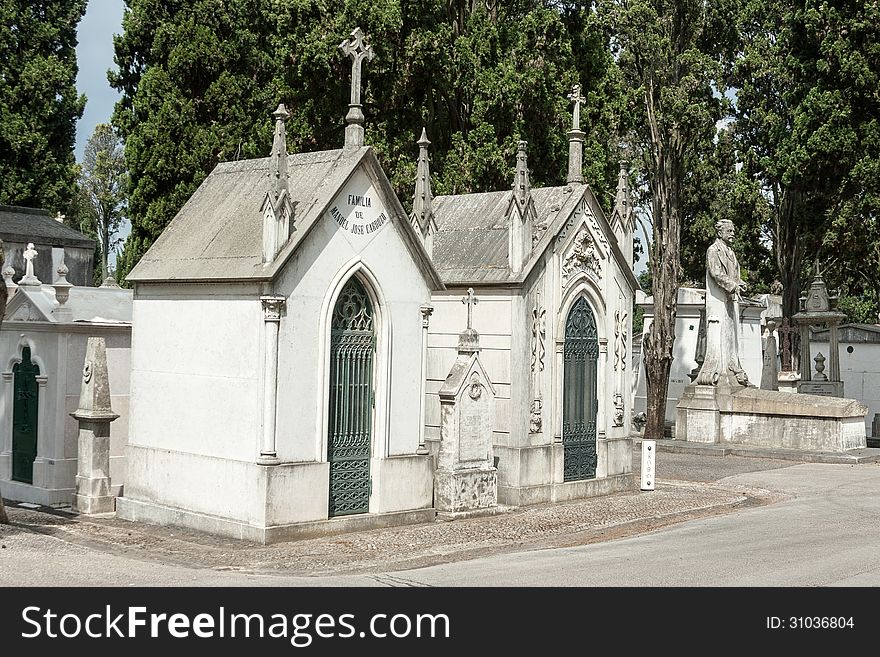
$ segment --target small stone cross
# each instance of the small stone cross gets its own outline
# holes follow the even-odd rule
[[[574,103],[573,122],[573,129],[580,130],[580,108],[581,104],[586,102],[586,98],[581,93],[581,87],[578,83],[572,86],[572,93],[567,96],[568,99]]]
[[[467,295],[462,298],[462,303],[467,304],[468,308],[467,328],[472,330],[472,314],[473,306],[477,304],[479,301],[474,292],[473,288],[468,288]]]
[[[33,265],[33,260],[38,254],[34,247],[34,243],[28,243],[27,247],[23,253],[23,256],[26,261],[26,277],[31,278],[34,276]]]
[[[346,40],[340,43],[339,47],[345,55],[349,56],[352,60],[351,98],[350,105],[360,105],[361,79],[361,66],[364,59],[368,61],[372,60],[374,56],[374,52],[371,46],[365,43],[365,36],[361,29],[357,27],[351,33],[350,37]]]

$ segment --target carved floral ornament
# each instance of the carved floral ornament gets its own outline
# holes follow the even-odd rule
[[[623,397],[621,393],[615,393],[613,397],[614,414],[613,417],[613,426],[618,427],[623,426],[625,413]]]
[[[567,286],[571,280],[581,273],[586,273],[600,280],[602,276],[601,259],[591,231],[583,224],[562,259],[562,283],[563,287]]]
[[[546,334],[545,325],[545,320],[546,310],[540,306],[540,296],[539,292],[536,296],[535,304],[532,311],[532,355],[531,363],[532,371],[536,372],[544,370],[545,338]]]

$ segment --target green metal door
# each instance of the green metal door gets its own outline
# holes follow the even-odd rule
[[[599,350],[595,318],[586,299],[582,297],[575,302],[567,318],[564,348],[563,415],[564,481],[582,480],[595,477],[597,460],[596,445],[598,400],[597,395],[598,354]]]
[[[36,378],[39,373],[39,367],[31,361],[31,350],[26,345],[22,350],[22,361],[13,366],[14,380],[13,422],[12,469],[12,480],[33,484],[33,463],[37,454],[38,385]]]
[[[329,516],[338,516],[368,512],[371,482],[370,467],[374,397],[373,384],[373,364],[376,342],[375,337],[373,311],[369,298],[360,282],[353,277],[344,287],[334,309],[331,328],[328,457],[330,467]]]

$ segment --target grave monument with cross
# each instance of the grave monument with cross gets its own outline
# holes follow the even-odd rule
[[[480,359],[479,335],[473,327],[473,310],[479,301],[472,287],[467,289],[467,293],[460,301],[467,306],[467,326],[459,335],[458,355],[439,393],[441,412],[440,440],[434,486],[436,507],[439,514],[454,517],[464,513],[485,512],[497,507],[497,480],[492,441],[496,391]]]

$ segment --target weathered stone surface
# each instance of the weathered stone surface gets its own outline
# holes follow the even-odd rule
[[[435,474],[435,507],[439,510],[457,512],[470,510],[491,508],[497,505],[497,476],[495,468],[476,468],[471,470],[463,470],[451,471],[437,470]]]
[[[119,417],[111,408],[105,341],[99,337],[89,337],[83,371],[79,407],[71,415],[79,421],[76,486],[73,506],[81,512],[89,514],[115,511],[115,499],[111,494],[110,463],[110,423]]]
[[[692,442],[717,443],[733,443],[759,446],[824,451],[842,451],[866,447],[864,424],[867,407],[856,400],[805,394],[797,394],[747,388],[735,389],[706,386],[689,386],[678,406],[677,437]]]
[[[471,311],[475,302],[472,289],[464,300],[469,306],[468,327],[460,336],[458,355],[439,393],[441,408],[441,431],[434,485],[435,509],[445,512],[460,512],[497,506],[497,474],[494,466],[493,437],[494,406],[496,391],[482,364],[479,355],[479,336],[471,327]]]

